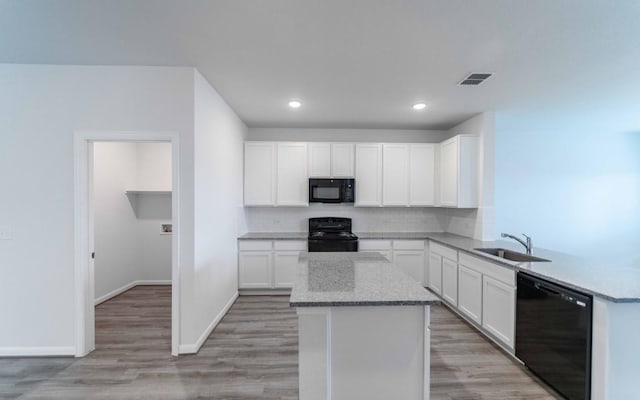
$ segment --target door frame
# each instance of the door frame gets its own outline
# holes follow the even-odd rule
[[[171,354],[177,356],[179,351],[180,295],[180,234],[181,230],[180,217],[180,162],[179,131],[74,131],[74,260],[75,282],[74,305],[75,339],[75,357],[84,357],[95,349],[95,306],[94,267],[90,256],[93,244],[93,142],[125,142],[134,143],[157,142],[170,142],[172,147],[172,259],[171,339]]]

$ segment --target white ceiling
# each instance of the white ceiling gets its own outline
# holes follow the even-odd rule
[[[633,129],[640,128],[640,1],[634,0],[475,0],[289,0],[200,0],[0,0],[0,62],[17,63],[196,66],[250,127],[283,127],[445,129],[481,111],[496,111],[506,123],[528,121],[539,125],[560,123]],[[496,75],[479,87],[460,87],[456,84],[471,72],[492,72]],[[414,112],[410,105],[421,100],[431,105],[428,111]],[[286,106],[290,98],[302,99],[303,107],[294,111]]]

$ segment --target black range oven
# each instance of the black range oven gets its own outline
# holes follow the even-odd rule
[[[340,179],[318,178],[311,178],[309,181],[309,203],[353,203],[355,198],[355,179]]]
[[[325,217],[320,218],[309,218],[308,252],[358,252],[358,237],[352,233],[352,223],[351,218]]]

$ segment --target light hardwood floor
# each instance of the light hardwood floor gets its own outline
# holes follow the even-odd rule
[[[288,306],[288,296],[244,296],[239,298],[197,355],[170,357],[170,287],[140,286],[96,307],[96,351],[83,359],[63,358],[0,358],[0,398],[41,399],[272,399],[297,399],[297,323],[295,311]],[[455,399],[459,400],[482,399],[553,399],[557,398],[536,382],[530,375],[443,306],[432,307],[432,399]]]

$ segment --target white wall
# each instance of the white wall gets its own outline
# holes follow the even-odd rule
[[[136,188],[139,190],[163,190],[170,191],[172,188],[172,164],[171,145],[168,143],[136,143]]]
[[[153,194],[125,195],[125,190],[146,189],[156,189],[171,190],[171,143],[141,143],[99,142],[94,144],[94,224],[96,257],[95,262],[95,299],[103,301],[123,288],[141,281],[171,281],[171,236],[161,234],[160,224],[171,223],[171,194]]]
[[[194,182],[195,192],[194,212],[195,224],[194,261],[191,268],[183,270],[185,278],[181,286],[182,293],[181,314],[183,319],[181,336],[183,343],[196,343],[192,345],[181,346],[181,351],[195,351],[198,345],[205,340],[213,325],[220,318],[237,294],[237,237],[244,228],[243,195],[243,146],[247,128],[206,80],[197,71],[194,78],[195,98],[195,155],[194,164],[195,178]]]
[[[14,240],[0,241],[0,320],[7,329],[0,329],[0,353],[8,348],[15,352],[74,353],[74,130],[179,131],[181,146],[181,179],[182,191],[181,220],[183,229],[181,263],[188,266],[193,264],[193,69],[156,67],[102,67],[23,65],[0,65],[0,171],[0,225],[12,227]]]
[[[524,232],[532,235],[534,246],[582,255],[601,256],[609,259],[621,256],[628,260],[630,256],[640,262],[640,133],[571,131],[567,130],[558,131],[553,129],[530,131],[525,125],[520,129],[501,129],[499,119],[496,140],[496,226],[498,231],[518,234]]]

